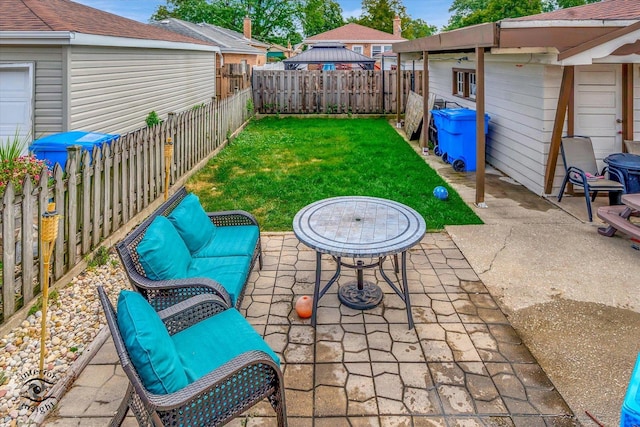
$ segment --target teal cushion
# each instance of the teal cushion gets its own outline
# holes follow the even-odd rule
[[[167,217],[177,230],[191,253],[196,253],[209,243],[216,233],[216,226],[212,223],[199,201],[198,197],[194,194],[188,194]]]
[[[147,390],[156,394],[168,394],[179,390],[188,385],[188,380],[171,338],[164,324],[156,312],[139,293],[123,290],[119,295],[117,307],[117,323],[131,361]]]
[[[247,321],[236,309],[231,308],[194,325],[176,334],[171,337],[176,348],[184,370],[189,382],[195,381],[242,353],[253,350],[260,350],[265,352],[279,365],[279,358]]]
[[[221,284],[229,294],[234,305],[242,291],[249,274],[249,269],[251,262],[251,257],[247,256],[227,256],[228,257],[193,258],[187,273],[189,277],[206,277],[215,280]]]
[[[196,258],[203,257],[209,257],[235,255],[241,255],[252,256],[254,252],[259,236],[259,230],[257,226],[253,225],[241,225],[237,226],[231,226],[217,227],[215,238],[211,240],[197,252],[192,255]]]
[[[175,228],[168,219],[162,216],[158,216],[153,220],[136,249],[141,264],[148,278],[154,280],[166,280],[187,277],[187,270],[191,261],[191,256],[187,247]]]

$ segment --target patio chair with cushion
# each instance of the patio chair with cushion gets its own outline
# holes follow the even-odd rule
[[[627,152],[632,154],[639,155],[640,155],[640,141],[628,140],[624,141]]]
[[[200,294],[158,313],[138,292],[122,291],[119,295],[116,312],[103,288],[99,285],[98,292],[122,367],[130,382],[125,398],[111,424],[120,425],[130,407],[140,425],[189,426],[212,426],[224,424],[243,413],[249,408],[266,398],[276,412],[278,426],[286,426],[284,387],[278,357],[241,314],[216,295]]]
[[[595,200],[598,192],[611,192],[626,193],[624,179],[617,170],[609,169],[606,165],[600,172],[598,169],[591,139],[584,136],[567,136],[562,138],[561,147],[561,152],[566,174],[563,180],[558,197],[558,201],[561,202],[567,183],[571,183],[574,187],[583,187],[587,207],[589,223],[592,221],[592,211],[591,202]],[[610,180],[608,175],[615,174],[619,181]]]

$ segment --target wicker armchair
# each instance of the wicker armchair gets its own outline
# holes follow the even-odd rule
[[[163,395],[150,393],[145,387],[129,356],[120,331],[115,310],[102,286],[98,286],[98,292],[122,367],[130,382],[124,399],[110,425],[121,425],[130,407],[141,426],[215,426],[224,424],[240,415],[254,405],[266,398],[276,412],[278,426],[287,427],[286,415],[283,378],[279,366],[264,351],[251,351],[243,353],[192,383],[175,392]],[[180,303],[158,313],[167,328],[169,335],[173,335],[197,323],[222,312],[228,308],[227,304],[218,297],[210,294],[203,294]],[[228,339],[234,339],[232,331]]]
[[[140,262],[136,248],[143,238],[146,231],[156,217],[160,215],[167,216],[173,211],[188,194],[186,189],[182,187],[121,241],[116,244],[116,249],[126,273],[133,287],[145,297],[157,311],[162,310],[196,295],[204,293],[215,294],[224,300],[227,304],[231,304],[231,297],[221,284],[209,278],[202,277],[156,281],[148,278]],[[218,227],[241,225],[253,225],[258,226],[256,219],[248,212],[239,210],[231,211],[209,212],[207,214],[212,222]],[[262,254],[260,236],[257,242],[251,261],[250,272],[253,268],[257,259],[261,270],[262,266]],[[246,280],[241,292],[236,298],[235,307],[239,308],[243,299]]]

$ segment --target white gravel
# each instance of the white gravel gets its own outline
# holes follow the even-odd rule
[[[106,323],[99,300],[96,287],[101,284],[112,298],[122,289],[129,288],[128,280],[115,255],[111,255],[106,265],[84,271],[67,285],[57,289],[58,298],[50,298],[47,320],[48,325],[44,369],[44,379],[54,384],[63,378],[71,365],[83,352]],[[37,403],[29,399],[29,385],[33,383],[32,379],[39,377],[41,319],[42,313],[38,311],[0,339],[0,426],[22,425],[26,422]]]

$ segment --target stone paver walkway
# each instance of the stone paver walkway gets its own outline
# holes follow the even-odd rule
[[[319,302],[317,328],[311,327],[309,319],[299,319],[292,307],[300,295],[312,295],[315,271],[315,253],[298,242],[293,233],[268,233],[263,236],[264,269],[253,272],[242,307],[247,318],[283,360],[289,426],[321,427],[360,426],[579,426],[569,408],[530,353],[453,241],[447,233],[430,233],[408,253],[408,275],[415,329],[408,330],[404,303],[373,270],[365,270],[365,279],[378,282],[385,293],[382,306],[363,312],[347,308],[339,303],[336,284]],[[55,416],[48,419],[49,426],[106,425],[126,388],[126,381],[109,340],[58,405]],[[270,405],[264,403],[248,411],[247,416],[233,421],[236,426],[276,425]],[[335,266],[329,256],[323,258],[325,279],[329,279]],[[355,271],[344,269],[338,285],[355,280]],[[135,420],[129,417],[124,425],[135,425]]]

